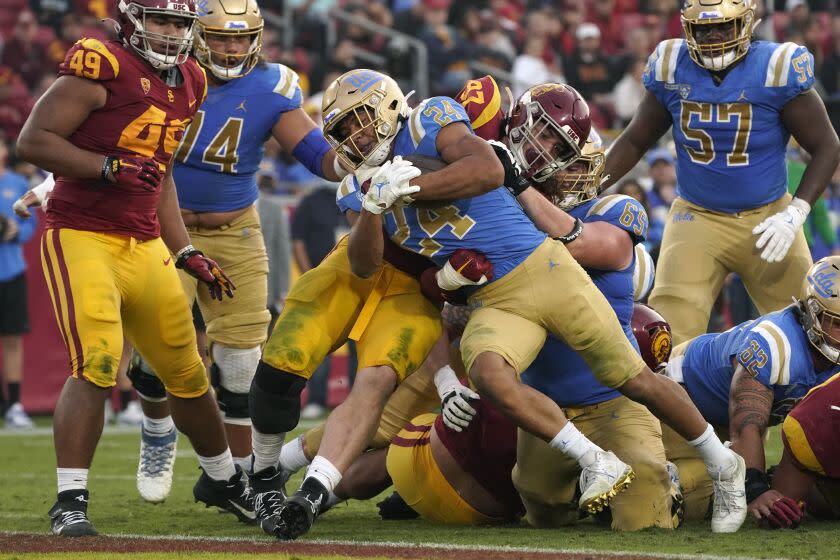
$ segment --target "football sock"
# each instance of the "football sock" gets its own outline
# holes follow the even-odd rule
[[[57,468],[57,483],[58,493],[70,490],[85,490],[87,486],[88,473],[89,469],[69,468]]]
[[[702,458],[710,474],[721,473],[728,473],[733,472],[737,465],[734,459],[733,452],[726,448],[720,440],[712,427],[709,423],[706,429],[702,435],[694,440],[688,441],[689,445],[695,447]]]
[[[270,467],[276,467],[278,463],[283,445],[285,433],[273,434],[266,434],[260,433],[257,429],[252,427],[252,450],[254,457],[253,472],[258,472]]]
[[[251,465],[251,456],[249,455],[245,457],[233,457],[233,462],[241,467],[244,472],[250,473]]]
[[[298,437],[282,446],[280,457],[280,464],[281,468],[292,473],[296,472],[302,468],[310,464],[310,462],[306,457],[303,444],[303,435]]]
[[[329,493],[332,493],[342,478],[342,474],[337,469],[331,462],[318,454],[313,460],[306,474],[306,479],[313,478],[319,481]]]
[[[175,427],[174,422],[171,416],[166,416],[165,418],[155,419],[144,415],[143,420],[143,429],[149,434],[153,436],[161,436],[168,435]]]
[[[120,410],[125,410],[132,399],[132,390],[120,390],[120,402],[121,406]]]
[[[591,464],[595,459],[596,453],[602,450],[579,431],[572,422],[568,422],[549,443],[549,446],[574,459],[584,468]]]
[[[213,457],[205,457],[198,455],[199,462],[202,468],[211,479],[219,481],[229,481],[236,473],[236,471],[230,450],[226,449],[223,453]]]
[[[20,382],[8,382],[8,392],[9,396],[8,401],[9,407],[20,401]]]

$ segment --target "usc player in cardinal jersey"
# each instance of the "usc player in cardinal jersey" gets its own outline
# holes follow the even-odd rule
[[[87,516],[87,475],[103,424],[103,405],[115,381],[124,335],[156,370],[165,385],[178,428],[190,438],[204,471],[194,488],[195,499],[231,512],[243,521],[253,519],[253,503],[243,474],[233,463],[216,403],[208,390],[206,373],[197,349],[189,308],[175,267],[196,276],[216,298],[232,297],[233,285],[219,266],[192,247],[179,212],[171,170],[172,153],[208,90],[203,70],[188,57],[196,15],[194,0],[121,0],[118,7],[120,41],[79,40],[68,52],[57,79],[38,102],[20,134],[17,147],[19,156],[55,174],[56,185],[50,200],[42,242],[42,262],[59,329],[69,352],[71,375],[63,389],[54,415],[54,435],[57,461],[58,498],[50,513],[52,530],[55,535],[74,536],[97,534]]]

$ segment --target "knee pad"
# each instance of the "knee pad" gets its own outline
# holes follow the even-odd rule
[[[164,385],[160,380],[151,370],[148,365],[139,354],[136,353],[127,372],[127,376],[140,397],[148,402],[162,402],[166,400],[166,391]]]
[[[214,344],[211,349],[211,354],[213,361],[210,373],[211,383],[215,389],[219,407],[223,414],[225,422],[230,424],[251,425],[249,410],[248,395],[253,377],[260,360],[261,350],[259,346],[246,349],[231,348],[220,344]]]
[[[297,426],[300,416],[301,407],[300,403],[301,393],[306,384],[306,379],[296,375],[274,368],[261,361],[258,366],[253,380],[251,384],[248,401],[253,427],[259,432],[269,434],[286,433],[292,430]]]

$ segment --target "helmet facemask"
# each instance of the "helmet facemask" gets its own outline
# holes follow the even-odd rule
[[[684,15],[680,18],[683,27],[690,56],[700,66],[712,71],[722,71],[746,55],[749,48],[754,25],[754,12],[750,8],[745,14],[735,17],[715,17],[699,19],[689,19]],[[723,41],[711,43],[700,43],[695,35],[707,25],[731,24],[729,39]]]
[[[345,166],[352,170],[357,170],[361,165],[376,166],[382,164],[388,157],[394,139],[401,126],[400,119],[390,120],[384,117],[382,107],[383,97],[378,91],[374,90],[357,104],[346,111],[325,119],[324,134],[330,144],[335,150],[337,155]],[[371,131],[375,137],[370,146],[364,147],[359,142],[369,137]],[[344,131],[354,119],[357,126],[349,133]],[[399,107],[389,107],[388,114],[393,114]],[[399,104],[398,100],[392,100],[391,105]],[[350,123],[344,120],[351,119]]]
[[[193,42],[193,32],[197,14],[188,10],[147,7],[124,0],[120,0],[119,8],[135,28],[127,40],[130,47],[153,67],[158,70],[165,70],[187,61]],[[183,36],[159,34],[149,31],[146,24],[149,17],[155,16],[176,17],[184,19],[186,24]]]
[[[840,332],[840,314],[829,311],[816,297],[809,297],[804,302],[803,327],[810,342],[825,358],[834,364],[840,364],[840,339],[834,338],[831,334],[836,327]]]
[[[199,21],[196,39],[195,58],[217,78],[224,81],[243,77],[250,73],[259,60],[262,47],[262,23],[258,28],[239,31],[235,30],[210,30],[203,26]],[[225,52],[213,50],[210,46],[207,38],[212,35],[223,39],[230,36],[242,37],[246,36],[250,39],[249,49],[243,54],[230,54]],[[231,64],[222,65],[215,62],[222,60]]]
[[[540,183],[546,181],[578,159],[581,153],[580,147],[565,128],[560,126],[549,116],[539,102],[530,102],[526,104],[527,117],[521,125],[512,127],[509,132],[508,137],[510,146],[515,157],[524,170],[526,177],[535,182]],[[546,150],[539,139],[552,138],[557,139],[550,151]]]

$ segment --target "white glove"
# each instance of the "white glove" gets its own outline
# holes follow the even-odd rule
[[[794,198],[785,210],[767,218],[752,230],[752,234],[761,234],[756,243],[758,249],[764,249],[761,254],[761,258],[769,263],[782,261],[790,248],[797,233],[803,225],[811,209],[810,205],[802,199]]]
[[[467,387],[461,384],[452,368],[448,365],[443,367],[435,374],[434,381],[442,403],[442,413],[444,424],[449,428],[455,431],[460,432],[469,425],[476,414],[476,410],[469,404],[469,399],[480,399],[479,395]]]
[[[45,210],[47,205],[49,195],[54,188],[55,184],[53,174],[49,173],[43,182],[25,193],[25,194],[15,201],[13,208],[14,212],[20,217],[25,219],[31,216],[29,208],[40,206]]]
[[[363,208],[372,214],[380,214],[391,207],[397,201],[419,191],[421,187],[409,185],[409,181],[421,174],[421,170],[414,166],[408,161],[397,156],[392,160],[387,162],[381,166],[372,177],[370,186],[362,201]]]

